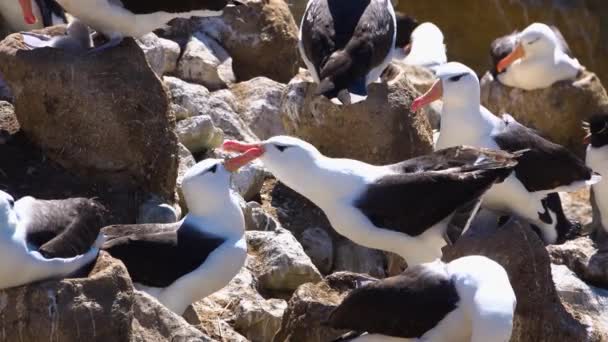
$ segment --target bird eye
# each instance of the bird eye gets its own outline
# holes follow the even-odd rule
[[[14,208],[14,205],[15,203],[13,199],[9,199],[8,202],[11,208]]]
[[[537,38],[535,39],[534,39],[526,44],[531,45],[535,43],[541,39],[542,38]]]
[[[454,76],[453,76],[448,79],[452,82],[456,82],[459,81],[462,77],[466,76],[466,74],[462,74]]]
[[[289,147],[291,146],[279,145],[275,145],[277,144],[273,145],[281,152],[283,152]]]
[[[207,170],[213,173],[216,173],[217,169],[217,164],[214,165],[210,168]]]

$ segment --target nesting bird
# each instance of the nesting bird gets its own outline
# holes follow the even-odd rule
[[[219,290],[229,283],[244,265],[247,252],[245,237],[245,223],[238,196],[229,189],[231,173],[258,156],[254,149],[229,160],[207,159],[197,164],[187,171],[182,186],[189,213],[183,220],[173,224],[150,224],[110,226],[103,229],[109,240],[102,248],[124,263],[137,288],[153,296],[174,312],[181,315],[189,305]]]
[[[595,173],[578,158],[566,149],[543,138],[508,115],[499,118],[480,104],[480,85],[477,76],[471,69],[460,63],[451,62],[437,68],[436,74],[439,78],[427,93],[415,100],[412,105],[412,110],[418,110],[436,100],[443,99],[440,133],[436,145],[436,150],[454,146],[467,145],[511,151],[528,150],[519,160],[514,173],[501,184],[497,184],[484,196],[483,205],[489,209],[499,212],[514,214],[526,220],[540,230],[543,240],[547,243],[563,242],[581,226],[566,219],[557,191],[574,191],[585,186],[596,184],[602,177]]]
[[[589,144],[587,148],[586,157],[586,162],[589,167],[603,176],[608,176],[608,115],[594,115],[589,121],[587,128],[589,133],[585,139],[585,143]],[[601,227],[608,233],[608,181],[604,180],[592,186],[595,201],[599,210]]]
[[[301,56],[314,80],[318,84],[317,95],[322,95],[339,104],[350,104],[360,102],[367,98],[367,86],[378,79],[391,60],[396,38],[396,22],[394,9],[390,0],[309,0],[300,28],[299,48]]]
[[[402,274],[365,285],[352,291],[330,315],[327,324],[335,329],[348,329],[357,332],[340,341],[365,342],[390,342],[418,340],[425,341],[476,342],[508,342],[511,336],[515,309],[517,301],[507,274],[503,267],[489,258],[481,256],[466,256],[447,263],[438,260],[406,269]]]
[[[455,147],[393,165],[377,166],[350,159],[337,159],[324,156],[312,145],[294,137],[278,136],[256,144],[247,144],[234,141],[225,142],[223,148],[229,151],[241,152],[256,148],[265,167],[279,180],[313,202],[325,212],[333,228],[342,235],[363,246],[396,253],[403,257],[410,266],[434,260],[442,256],[441,248],[446,244],[445,234],[447,226],[455,211],[480,197],[493,185],[508,177],[517,163],[516,157],[508,153],[465,147]]]
[[[568,46],[558,29],[541,23],[534,23],[521,32],[504,37],[493,42],[491,51],[494,62],[498,80],[505,85],[526,90],[532,90],[546,88],[559,81],[575,79],[584,69],[576,59],[572,57]]]
[[[137,38],[164,26],[173,19],[180,18],[215,16],[220,16],[226,6],[240,3],[232,0],[190,0],[156,1],[124,0],[119,1],[109,0],[57,0],[61,5],[71,14],[100,33],[106,36],[110,40],[105,44],[97,49],[100,50],[114,46],[120,43],[124,37],[128,36]],[[33,14],[30,0],[19,0],[25,19],[32,18]]]
[[[45,213],[33,212],[28,204],[22,203],[23,208],[18,211],[13,197],[4,192],[0,191],[0,289],[4,289],[49,279],[58,279],[70,276],[95,260],[99,251],[99,247],[103,244],[104,238],[102,234],[93,236],[93,242],[85,246],[78,243],[87,239],[86,226],[73,227],[65,229],[66,233],[56,233],[56,238],[38,238],[43,242],[51,243],[50,250],[63,254],[73,254],[69,257],[59,257],[47,258],[38,251],[38,246],[31,245],[37,241],[36,234],[45,228],[36,224],[38,214],[45,218]],[[80,247],[85,247],[85,252],[81,253],[73,252]],[[48,222],[40,222],[44,225]],[[69,235],[81,235],[75,237]]]

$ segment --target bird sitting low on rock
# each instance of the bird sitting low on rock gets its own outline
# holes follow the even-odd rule
[[[215,16],[222,15],[224,7],[240,4],[240,2],[233,0],[185,0],[161,1],[123,0],[119,1],[107,0],[57,0],[70,14],[110,39],[107,43],[97,48],[96,52],[119,44],[125,36],[137,38],[164,26],[173,19],[180,18]],[[26,20],[31,20],[33,14],[30,0],[19,0],[23,11],[23,15]]]
[[[447,263],[438,260],[406,269],[402,274],[365,285],[352,291],[331,314],[326,324],[335,329],[348,329],[355,331],[338,341],[365,342],[447,341],[452,342],[508,342],[511,338],[515,308],[517,300],[505,269],[499,264],[484,256],[466,256]]]
[[[377,81],[391,61],[396,38],[396,21],[394,9],[390,0],[310,0],[301,22],[299,48],[301,56],[317,86],[317,95],[322,95],[338,104],[351,104],[363,101],[367,98],[367,86],[371,83]]]
[[[323,155],[311,144],[293,137],[277,136],[260,143],[249,144],[233,141],[224,142],[223,148],[228,151],[242,152],[252,149],[258,149],[262,163],[277,179],[309,199],[324,211],[334,229],[340,234],[365,247],[393,252],[403,257],[410,266],[438,259],[442,254],[441,248],[446,244],[446,228],[454,212],[482,196],[491,186],[509,176],[517,163],[517,157],[509,153],[465,147],[456,147],[405,161],[394,165],[376,166],[355,160],[330,158]]]
[[[572,57],[568,45],[557,28],[540,23],[534,23],[521,32],[500,38],[493,42],[491,52],[495,65],[498,80],[505,85],[526,90],[532,90],[546,88],[559,81],[575,79],[584,69],[576,59]]]
[[[70,276],[95,260],[99,251],[99,247],[105,242],[102,234],[93,235],[92,243],[85,246],[81,243],[88,239],[90,231],[88,226],[76,224],[69,227],[61,225],[56,225],[58,217],[65,213],[48,213],[43,211],[49,206],[30,205],[31,198],[22,201],[17,209],[13,197],[4,192],[0,191],[0,289],[4,289],[49,279],[59,279]],[[46,257],[38,251],[37,242],[44,243],[50,243],[48,255],[53,253],[70,255],[70,257]],[[85,252],[80,254],[77,250],[84,246]],[[55,230],[64,230],[60,234]],[[50,217],[50,222],[44,219]]]
[[[250,150],[239,156],[224,161],[216,159],[207,159],[189,169],[183,179],[182,187],[189,212],[183,220],[173,224],[150,224],[109,226],[103,229],[109,240],[102,248],[124,263],[136,287],[155,297],[163,304],[176,313],[181,315],[189,305],[219,290],[228,284],[244,265],[247,252],[247,247],[244,235],[245,223],[238,196],[229,189],[231,173],[258,156],[257,150]]]
[[[416,111],[437,100],[443,99],[440,133],[436,145],[437,150],[460,145],[466,145],[510,151],[530,150],[519,159],[514,173],[501,184],[496,184],[484,197],[482,206],[498,212],[517,215],[537,227],[544,241],[549,244],[564,242],[567,238],[576,234],[580,228],[580,224],[571,222],[565,217],[557,191],[575,191],[583,187],[597,183],[601,180],[601,176],[594,172],[581,160],[565,148],[541,137],[534,131],[522,125],[509,115],[499,118],[480,104],[480,85],[476,74],[468,67],[460,63],[451,62],[437,68],[436,73],[439,78],[427,93],[416,99],[412,104],[412,110]]]

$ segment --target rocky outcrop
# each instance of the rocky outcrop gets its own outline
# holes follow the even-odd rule
[[[210,116],[206,115],[199,115],[186,118],[177,123],[176,132],[180,143],[193,153],[204,152],[220,146],[223,141],[223,132],[215,126]]]
[[[341,271],[347,271],[365,274],[378,278],[385,278],[386,258],[384,252],[368,248],[358,245],[347,239],[343,238],[337,242],[336,247],[334,265],[334,272]]]
[[[532,229],[517,221],[512,220],[503,226],[496,229],[486,226],[484,230],[473,227],[451,247],[444,249],[444,260],[449,261],[467,255],[483,255],[489,257],[503,266],[508,274],[517,299],[516,313],[511,341],[567,342],[572,341],[601,341],[601,333],[590,329],[566,311],[560,300],[555,287],[551,273],[550,258],[541,241]]]
[[[395,8],[422,21],[430,21],[436,23],[443,31],[451,60],[462,62],[474,68],[478,74],[482,74],[490,68],[489,48],[491,42],[496,38],[524,28],[534,22],[542,22],[557,25],[565,37],[576,57],[589,69],[595,71],[602,80],[608,79],[608,60],[597,56],[608,56],[608,45],[604,44],[608,39],[608,32],[605,28],[604,20],[608,14],[608,3],[604,1],[592,0],[565,1],[559,0],[541,0],[535,1],[519,0],[513,1],[463,0],[458,2],[458,6],[450,6],[449,11],[436,10],[446,5],[445,0],[412,1],[400,0]],[[472,33],[470,25],[466,25],[464,18],[474,18],[475,29]]]
[[[608,290],[594,287],[587,284],[581,280],[567,267],[563,265],[551,265],[553,279],[559,296],[567,311],[571,313],[575,318],[590,328],[587,329],[596,331],[602,342],[608,339],[608,312],[606,308],[608,307]]]
[[[340,272],[327,276],[322,283],[314,284],[304,284],[298,288],[289,301],[280,329],[274,337],[274,342],[292,341],[305,342],[324,342],[334,340],[346,332],[344,331],[336,330],[324,325],[330,314],[342,301],[351,290],[375,279],[363,275],[345,272]]]
[[[203,85],[211,90],[223,89],[236,80],[232,69],[232,59],[220,44],[203,33],[198,32],[193,35],[188,42],[177,66],[177,76],[181,79]]]
[[[0,308],[2,339],[8,341],[34,342],[43,340],[68,342],[93,341],[153,341],[212,341],[203,334],[190,326],[181,318],[150,297],[135,291],[124,265],[102,251],[89,277],[44,282],[0,291]]]
[[[400,161],[432,151],[432,135],[429,123],[424,114],[409,112],[411,101],[420,94],[409,82],[404,72],[388,83],[374,84],[369,85],[369,96],[366,101],[352,105],[344,106],[338,105],[321,96],[315,96],[316,85],[312,81],[307,72],[302,72],[289,83],[284,95],[281,112],[284,126],[288,134],[299,137],[313,144],[323,153],[332,157],[342,157],[356,159],[371,163],[384,164]]]
[[[554,142],[567,147],[578,154],[583,156],[585,146],[581,143],[585,134],[580,121],[587,120],[593,115],[608,113],[608,96],[599,79],[596,75],[590,72],[585,72],[575,81],[564,81],[556,83],[549,88],[531,91],[508,87],[503,85],[488,73],[481,81],[481,103],[496,115],[508,113],[524,125],[537,129],[543,135]]]
[[[554,264],[565,265],[574,272],[583,280],[597,286],[608,287],[608,253],[607,249],[599,247],[590,237],[586,236],[577,239],[568,241],[561,245],[552,245],[547,248]]]
[[[274,218],[265,212],[261,205],[258,202],[252,201],[247,203],[244,209],[244,214],[246,225],[246,230],[271,231],[275,230],[281,225]],[[308,252],[306,253],[310,256]]]
[[[177,62],[181,52],[180,47],[176,42],[166,39],[160,38],[153,33],[149,33],[138,39],[137,42],[144,53],[153,71],[160,77],[165,74],[175,72],[177,66]]]
[[[279,227],[277,230],[271,232],[253,231],[247,231],[246,234],[249,252],[252,257],[251,261],[248,266],[258,278],[259,284],[259,289],[267,291],[290,292],[295,290],[302,284],[310,282],[315,283],[321,280],[321,276],[319,272],[293,235],[288,231]]]
[[[100,179],[120,187],[140,188],[151,193],[155,193],[168,200],[173,200],[177,170],[177,140],[174,130],[175,124],[174,119],[169,113],[169,99],[163,86],[149,66],[142,51],[132,39],[127,39],[117,48],[84,58],[56,49],[25,50],[19,33],[6,38],[0,45],[0,72],[13,91],[16,112],[22,131],[52,159],[67,169],[90,179]],[[50,33],[62,30],[52,27],[45,32]]]
[[[331,237],[324,228],[317,227],[307,228],[301,235],[299,241],[300,241],[305,252],[311,259],[314,264],[322,274],[329,274],[333,268],[334,260],[334,244]]]
[[[222,43],[224,47],[233,60],[233,68],[237,81],[244,81],[259,76],[264,76],[279,82],[287,82],[297,71],[299,56],[297,51],[298,29],[284,0],[240,0],[243,5],[233,8],[225,9],[222,17],[201,18],[198,30]]]

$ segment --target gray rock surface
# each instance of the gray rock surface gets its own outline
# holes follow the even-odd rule
[[[232,59],[219,43],[205,34],[197,31],[190,39],[186,45],[185,50],[179,61],[177,68],[176,75],[180,78],[187,81],[203,85],[210,90],[215,90],[224,88],[235,81],[235,77],[232,70]]]
[[[140,46],[146,57],[153,71],[160,77],[165,74],[175,72],[181,51],[180,46],[175,42],[164,38],[160,38],[153,33],[149,33],[137,39],[138,46]]]

